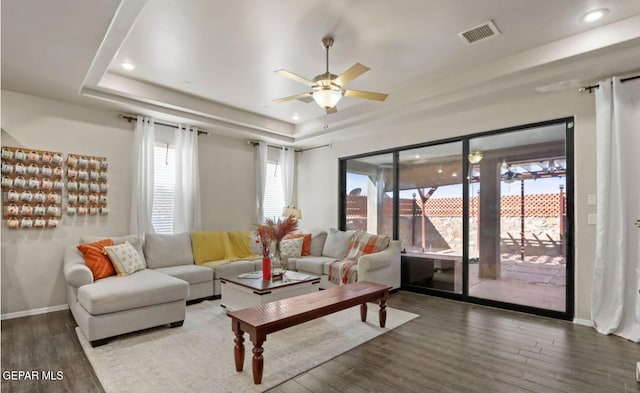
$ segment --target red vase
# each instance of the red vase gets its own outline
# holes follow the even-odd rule
[[[263,280],[270,280],[271,278],[271,259],[267,257],[263,257],[262,262],[262,274]]]

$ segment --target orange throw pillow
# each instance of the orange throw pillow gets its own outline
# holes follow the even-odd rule
[[[84,244],[77,246],[78,250],[82,253],[86,264],[93,273],[94,281],[111,276],[116,274],[114,267],[108,257],[104,252],[104,247],[113,245],[112,239],[105,239],[97,242]]]
[[[311,237],[313,236],[310,234],[291,234],[286,236],[286,238],[290,239],[299,238],[303,237],[303,242],[301,256],[306,256],[310,255]]]

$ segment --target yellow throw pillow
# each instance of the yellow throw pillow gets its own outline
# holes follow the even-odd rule
[[[217,232],[210,231],[206,232],[195,232],[191,233],[193,254],[194,260],[196,264],[200,265],[206,262],[215,261],[225,259],[225,252],[226,248],[225,244],[228,243],[226,232]]]
[[[130,243],[125,241],[126,242],[111,246],[105,246],[104,250],[111,261],[119,277],[120,276],[127,275],[146,268],[144,260],[140,256],[135,248]]]

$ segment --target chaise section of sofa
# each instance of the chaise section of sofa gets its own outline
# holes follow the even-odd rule
[[[67,295],[69,307],[73,316],[84,335],[93,346],[104,344],[109,337],[162,325],[181,326],[185,318],[185,305],[189,290],[189,284],[183,280],[149,269],[144,269],[123,277],[112,276],[94,281],[92,272],[86,265],[82,255],[75,246],[70,246],[66,251],[64,261],[64,273],[67,284]]]
[[[87,339],[94,345],[105,343],[107,338],[118,335],[165,324],[180,326],[185,317],[186,301],[204,298],[210,298],[214,296],[213,273],[211,269],[194,264],[190,233],[168,235],[147,234],[143,245],[138,237],[133,235],[116,237],[100,236],[82,236],[81,243],[96,242],[110,237],[114,243],[127,242],[133,245],[145,262],[146,268],[124,276],[112,276],[96,280],[76,246],[70,246],[65,255],[64,272],[68,286],[67,291],[68,303],[75,320]]]

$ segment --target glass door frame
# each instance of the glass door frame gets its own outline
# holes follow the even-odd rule
[[[338,217],[339,228],[344,231],[346,227],[346,200],[347,196],[346,183],[347,161],[382,154],[393,154],[393,200],[392,233],[393,239],[399,239],[399,155],[401,151],[455,142],[462,142],[462,157],[463,173],[468,174],[470,165],[466,157],[468,157],[470,140],[474,138],[561,124],[565,124],[566,183],[565,187],[566,205],[565,252],[566,275],[565,284],[565,311],[558,311],[475,297],[469,295],[469,230],[470,226],[469,185],[468,175],[463,176],[462,183],[463,212],[462,229],[463,242],[462,263],[462,294],[426,288],[407,287],[403,285],[401,289],[483,305],[560,319],[573,320],[575,308],[574,231],[575,233],[574,210],[575,175],[574,170],[574,116],[488,131],[461,136],[349,156],[339,158]]]

